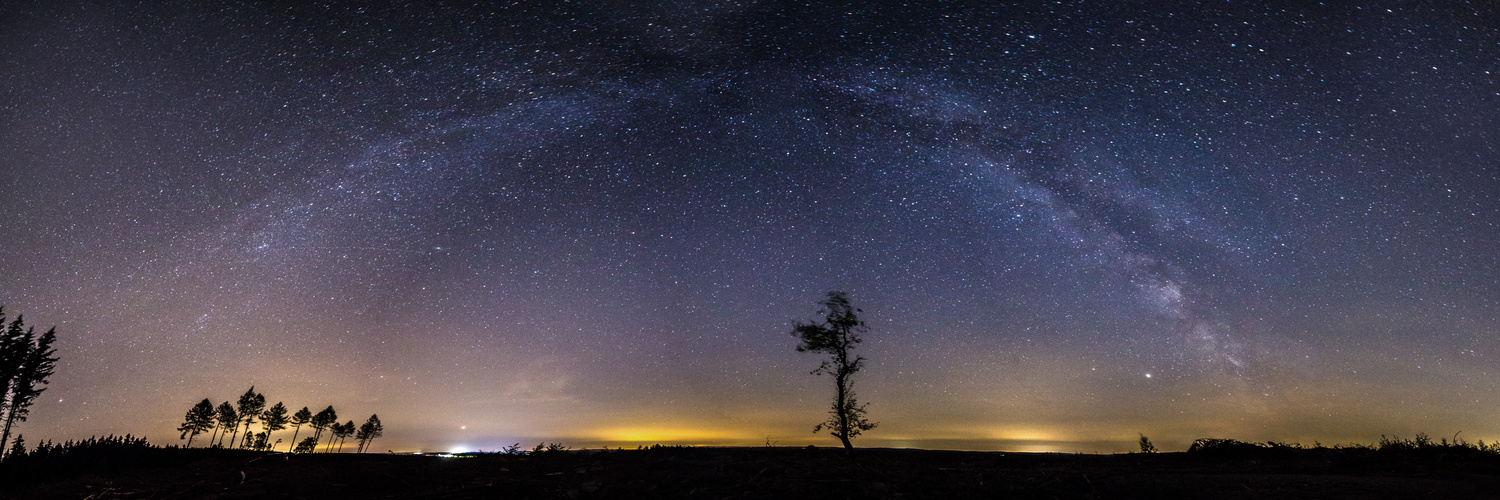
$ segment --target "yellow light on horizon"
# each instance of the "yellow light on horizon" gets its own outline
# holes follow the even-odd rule
[[[1044,441],[1049,442],[1062,440],[1058,432],[1053,430],[1038,428],[1016,428],[1002,430],[992,433],[990,437],[994,439],[1012,441]]]
[[[625,427],[602,430],[594,438],[605,442],[653,444],[659,443],[686,444],[720,444],[743,441],[748,437],[722,430],[699,428],[667,427]]]

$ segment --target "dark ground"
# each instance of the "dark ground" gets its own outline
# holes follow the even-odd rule
[[[535,455],[488,455],[446,458],[433,456],[354,454],[283,455],[217,450],[157,449],[150,456],[96,461],[87,464],[26,471],[11,468],[0,487],[0,497],[31,499],[77,498],[114,499],[416,498],[421,499],[518,498],[1212,498],[1500,498],[1500,456],[1457,453],[1391,453],[1368,449],[1251,450],[1243,453],[1183,453],[1096,455],[1001,453],[876,449],[857,450],[852,461],[837,449],[755,448],[669,448],[599,452],[557,452]]]

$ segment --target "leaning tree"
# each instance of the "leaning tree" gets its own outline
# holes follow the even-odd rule
[[[312,417],[309,425],[316,431],[313,437],[315,444],[321,441],[321,436],[323,431],[332,429],[330,428],[338,423],[337,413],[331,405]],[[331,439],[328,448],[325,452],[331,450]]]
[[[217,438],[218,442],[217,445],[222,446],[222,442],[228,435],[229,430],[236,429],[239,421],[239,416],[232,404],[226,401],[218,405],[216,418],[219,425],[219,429]],[[231,445],[235,443],[231,438]]]
[[[184,423],[177,429],[182,432],[180,439],[184,438],[188,440],[187,446],[190,447],[192,441],[195,436],[214,427],[215,423],[215,409],[210,400],[205,398],[194,406],[186,413]]]
[[[54,327],[37,338],[34,327],[26,327],[21,316],[17,315],[15,319],[0,329],[0,418],[3,422],[3,429],[0,433],[0,450],[2,450],[16,424],[26,421],[31,406],[45,389],[58,358],[52,346],[56,339]],[[0,309],[0,325],[4,324],[4,312]]]
[[[815,426],[813,432],[819,432],[826,428],[841,441],[847,453],[852,453],[851,439],[865,431],[875,428],[876,424],[865,419],[866,405],[858,404],[853,388],[852,376],[862,368],[865,358],[850,353],[861,341],[860,334],[866,332],[867,328],[857,316],[862,310],[852,307],[845,292],[829,292],[826,299],[820,303],[824,308],[818,312],[825,316],[823,322],[811,323],[795,322],[792,334],[801,340],[796,351],[822,353],[828,356],[812,374],[834,376],[836,393],[828,420]]]
[[[335,424],[333,427],[333,436],[338,442],[338,447],[337,452],[342,453],[342,447],[348,437],[353,436],[356,432],[356,426],[352,420],[342,424]]]
[[[356,438],[359,444],[359,452],[362,453],[367,450],[369,445],[374,439],[382,436],[383,432],[383,426],[377,415],[372,414],[369,418],[357,431]]]
[[[266,401],[264,395],[255,392],[253,385],[238,399],[237,412],[240,418],[244,423],[244,430],[248,442],[250,435],[250,428],[255,422],[255,418],[259,416],[265,409]],[[235,436],[238,436],[238,428],[236,425]],[[231,438],[232,443],[235,438]]]
[[[262,413],[262,425],[268,435],[277,431],[284,430],[290,421],[288,415],[288,410],[282,402],[278,402],[273,406]]]
[[[300,427],[311,422],[313,416],[308,407],[304,406],[291,417],[288,423],[294,427],[294,435],[291,440],[291,449],[295,451],[295,447],[298,443],[296,437],[300,431]]]

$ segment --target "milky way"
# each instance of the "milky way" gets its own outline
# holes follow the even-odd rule
[[[846,290],[871,327],[858,389],[880,427],[860,439],[872,446],[1124,452],[1142,432],[1167,449],[1204,437],[1336,443],[1421,431],[1500,440],[1500,228],[1500,82],[1500,9],[1483,2],[1402,2],[1276,7],[1239,3],[949,2],[812,7],[782,2],[682,2],[657,8],[575,1],[560,6],[158,5],[41,2],[0,8],[0,304],[38,325],[58,327],[61,361],[50,388],[20,431],[33,441],[130,432],[166,445],[193,402],[231,399],[250,386],[291,407],[335,405],[347,419],[380,413],[391,449],[474,449],[542,439],[579,445],[833,443],[809,431],[825,412],[832,384],[808,374],[818,360],[794,351],[790,323],[812,318],[825,291]]]

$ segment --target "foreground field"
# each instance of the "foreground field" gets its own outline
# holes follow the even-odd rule
[[[209,450],[156,449],[138,459],[97,460],[77,466],[79,472],[31,471],[28,481],[6,481],[15,489],[0,489],[0,498],[251,499],[280,498],[404,498],[447,499],[492,498],[1114,498],[1500,498],[1500,461],[1492,455],[1457,453],[1390,453],[1367,449],[1262,449],[1220,453],[1183,453],[1104,455],[1027,454],[880,449],[858,450],[852,461],[839,450],[780,448],[663,448],[642,450],[539,453],[535,455],[484,455],[461,457],[332,454],[292,455]]]

